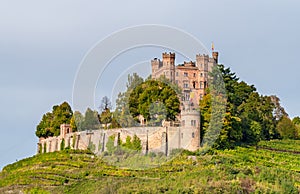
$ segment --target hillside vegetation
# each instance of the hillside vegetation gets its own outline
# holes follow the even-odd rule
[[[273,141],[261,141],[257,147],[237,147],[232,150],[211,150],[205,154],[197,153],[195,158],[189,159],[186,153],[156,168],[141,170],[122,169],[105,164],[101,159],[86,151],[65,150],[60,152],[42,154],[31,157],[6,166],[0,174],[0,193],[13,193],[21,191],[32,193],[145,193],[253,193],[300,193],[300,154],[300,140],[277,140]]]

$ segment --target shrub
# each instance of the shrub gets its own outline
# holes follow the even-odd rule
[[[61,151],[64,150],[65,146],[65,140],[63,138],[60,145],[60,149]]]

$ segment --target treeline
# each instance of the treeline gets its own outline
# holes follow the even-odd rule
[[[43,115],[42,119],[38,125],[36,129],[36,133],[35,133],[37,137],[42,137],[46,138],[52,136],[58,136],[60,133],[60,125],[65,123],[66,124],[70,124],[73,131],[95,130],[102,128],[115,128],[119,126],[113,117],[110,110],[111,106],[110,100],[105,96],[102,100],[100,108],[101,113],[100,114],[96,111],[89,108],[88,107],[84,114],[83,114],[78,111],[73,112],[70,106],[67,102],[63,102],[61,105],[57,105],[53,106],[52,111],[47,113]]]
[[[222,65],[217,65],[211,73],[210,87],[207,90],[207,95],[200,101],[201,119],[201,130],[202,144],[203,142],[203,138],[210,139],[208,136],[212,136],[216,134],[215,130],[212,126],[217,124],[212,122],[221,122],[221,129],[213,145],[214,147],[219,149],[232,148],[238,145],[255,144],[261,140],[266,140],[282,138],[298,138],[298,131],[295,124],[299,125],[300,119],[295,119],[294,123],[289,119],[288,115],[280,104],[279,98],[275,96],[267,96],[261,95],[257,92],[255,87],[239,80],[235,73],[231,72],[230,68],[226,68]],[[213,110],[212,104],[214,100],[217,105],[224,103],[225,105],[225,111],[218,114],[222,114],[222,121],[218,120],[214,120],[211,122],[213,114],[212,110]],[[223,83],[224,85],[226,93],[222,94],[220,87]],[[223,95],[227,96],[223,98],[219,97]],[[221,74],[222,79],[219,79],[220,75]]]

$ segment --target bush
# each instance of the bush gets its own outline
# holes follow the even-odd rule
[[[61,151],[65,149],[65,142],[64,138],[63,138],[60,145],[60,149]]]

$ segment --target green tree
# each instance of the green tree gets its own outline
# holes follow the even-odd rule
[[[113,152],[117,149],[115,145],[114,146],[115,139],[115,135],[111,135],[111,137],[110,135],[106,144],[107,152],[110,154],[115,153]]]
[[[179,106],[180,105],[177,94],[172,88],[171,86],[165,83],[159,81],[153,80],[147,80],[139,85],[135,87],[135,88],[131,93],[129,99],[129,106],[130,112],[133,118],[137,119],[138,115],[142,115],[147,121],[151,121],[151,115],[153,117],[155,114],[155,122],[161,123],[164,117],[167,120],[174,120],[180,111]],[[153,111],[156,109],[157,112],[151,112],[151,106],[153,107]],[[155,104],[161,104],[160,106],[156,106]]]
[[[45,114],[44,114],[41,121],[40,122],[37,126],[36,132],[36,136],[38,137],[42,137],[47,138],[45,137],[53,136],[54,134],[53,129],[51,124],[53,119],[53,114],[49,112]]]
[[[88,107],[85,113],[83,127],[84,130],[95,130],[99,128],[99,124],[100,124],[99,120],[99,116],[97,111],[93,111],[89,108]]]
[[[137,122],[134,119],[137,115],[132,116],[129,105],[130,104],[129,100],[130,96],[134,89],[138,86],[144,81],[137,73],[133,73],[131,76],[129,73],[126,87],[126,91],[118,94],[118,98],[116,100],[116,108],[114,113],[114,117],[118,123],[121,127],[129,127],[136,126]],[[133,103],[137,103],[134,101],[130,102]],[[135,104],[135,107],[137,107],[137,104]]]
[[[291,120],[286,116],[283,116],[279,122],[278,123],[276,127],[276,128],[280,135],[283,139],[296,139],[298,135],[297,132],[297,130],[295,126]]]
[[[200,101],[201,125],[201,140],[203,145],[204,139],[205,137],[208,142],[215,138],[218,133],[214,130],[220,126],[220,117],[223,118],[222,123],[222,129],[219,134],[219,136],[216,140],[214,146],[221,149],[235,147],[233,146],[244,144],[256,144],[261,139],[266,139],[266,140],[280,137],[275,128],[276,124],[276,113],[283,115],[285,114],[283,108],[279,106],[279,99],[266,96],[262,96],[257,93],[256,89],[253,85],[249,85],[242,81],[228,68],[225,68],[222,64],[214,67],[210,74],[211,80],[207,91],[207,95]],[[222,114],[222,109],[220,105],[226,103],[226,114]],[[222,80],[226,89],[226,95],[222,91]],[[227,102],[223,99],[227,96]]]
[[[83,130],[84,118],[82,114],[78,111],[75,111],[70,121],[71,129],[72,127],[73,131],[81,131]]]
[[[112,122],[112,114],[110,110],[111,108],[111,103],[108,97],[106,96],[105,95],[102,99],[100,107],[101,112],[102,111],[100,116],[100,120],[101,124],[105,124],[105,128],[107,129],[108,124]]]
[[[296,117],[294,117],[292,121],[296,128],[297,132],[297,137],[299,140],[300,136],[300,117],[298,116]]]
[[[73,114],[72,110],[70,106],[67,102],[63,102],[62,104],[53,106],[52,111],[47,113],[43,115],[42,119],[38,125],[37,126],[36,130],[36,134],[38,137],[42,137],[57,136],[60,134],[60,125],[65,123],[69,125]]]
[[[136,136],[138,135],[134,135],[133,137],[132,144],[132,149],[138,151],[140,151],[142,149],[141,140]]]
[[[63,138],[60,145],[60,149],[61,151],[65,149],[65,140]]]
[[[132,149],[132,145],[131,138],[132,137],[128,136],[127,135],[125,143],[122,145],[124,147],[130,149]]]

